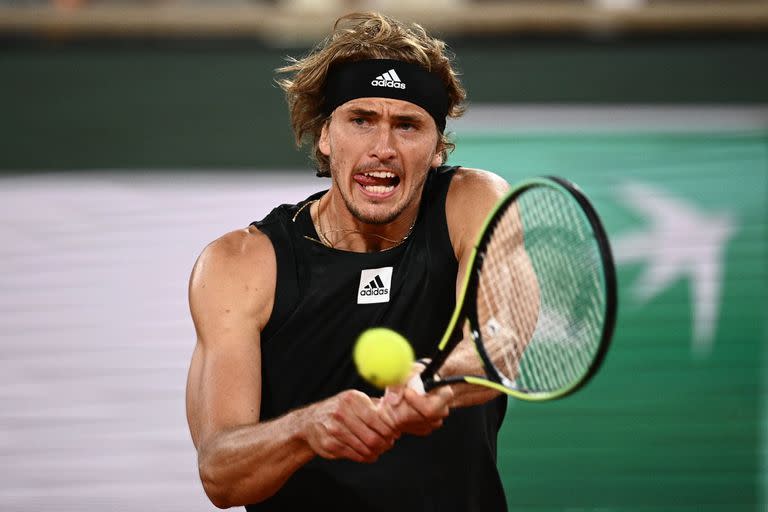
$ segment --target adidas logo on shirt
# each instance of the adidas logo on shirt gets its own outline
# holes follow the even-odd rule
[[[374,295],[389,294],[389,289],[385,288],[383,282],[378,274],[373,280],[368,283],[360,293],[362,295]]]
[[[389,302],[390,295],[391,281],[393,271],[393,267],[384,267],[382,268],[362,270],[360,280],[357,299],[357,304],[365,304]]]
[[[406,88],[406,84],[402,82],[394,69],[390,69],[390,70],[376,77],[371,83],[371,85],[376,86],[393,88],[404,89]]]

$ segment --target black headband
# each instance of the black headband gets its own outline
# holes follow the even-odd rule
[[[331,67],[328,73],[324,87],[324,96],[323,113],[328,116],[339,106],[353,99],[365,97],[381,97],[402,100],[419,106],[428,112],[435,121],[440,132],[444,132],[449,101],[445,86],[437,74],[428,71],[418,65],[396,60],[377,60],[347,62]]]

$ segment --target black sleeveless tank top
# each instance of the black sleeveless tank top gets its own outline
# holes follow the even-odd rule
[[[409,237],[401,244],[383,252],[361,253],[337,250],[320,244],[307,206],[326,192],[317,193],[296,205],[281,205],[255,225],[270,238],[277,256],[277,285],[273,312],[262,334],[262,395],[261,418],[265,421],[354,387],[375,397],[382,394],[358,376],[351,355],[356,337],[369,326],[386,326],[399,331],[412,343],[417,357],[429,356],[442,335],[454,308],[458,265],[450,241],[445,213],[445,201],[450,181],[457,168],[442,167],[430,171],[422,195],[419,214]],[[350,511],[506,511],[506,502],[496,466],[496,437],[505,412],[506,398],[500,398],[486,404],[452,410],[443,427],[426,437],[404,436],[374,464],[360,464],[342,460],[330,461],[317,457],[298,470],[276,494],[264,502],[246,507],[249,512],[301,510],[307,503],[319,510]]]

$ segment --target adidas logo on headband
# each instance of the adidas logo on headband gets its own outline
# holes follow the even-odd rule
[[[329,67],[323,88],[323,97],[322,111],[325,116],[330,116],[336,108],[347,102],[357,98],[390,98],[412,103],[422,108],[434,119],[438,130],[442,133],[445,128],[446,117],[452,104],[448,94],[447,86],[437,71],[432,71],[418,64],[391,59],[366,59],[354,61],[345,61]]]
[[[371,83],[372,86],[387,87],[391,88],[406,89],[406,84],[402,82],[397,74],[394,69],[390,69],[390,70],[376,77]]]

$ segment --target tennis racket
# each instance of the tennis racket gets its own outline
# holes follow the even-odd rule
[[[586,197],[573,183],[559,177],[543,177],[524,181],[512,189],[488,216],[471,256],[455,310],[436,351],[422,373],[411,379],[409,387],[426,391],[439,386],[462,382],[491,388],[523,400],[534,401],[552,400],[573,393],[589,381],[599,369],[608,349],[613,331],[617,307],[615,268],[607,236],[596,212]],[[462,339],[471,340],[476,351],[462,349],[462,371],[471,370],[472,375],[436,375]],[[467,351],[474,362],[463,364]]]

